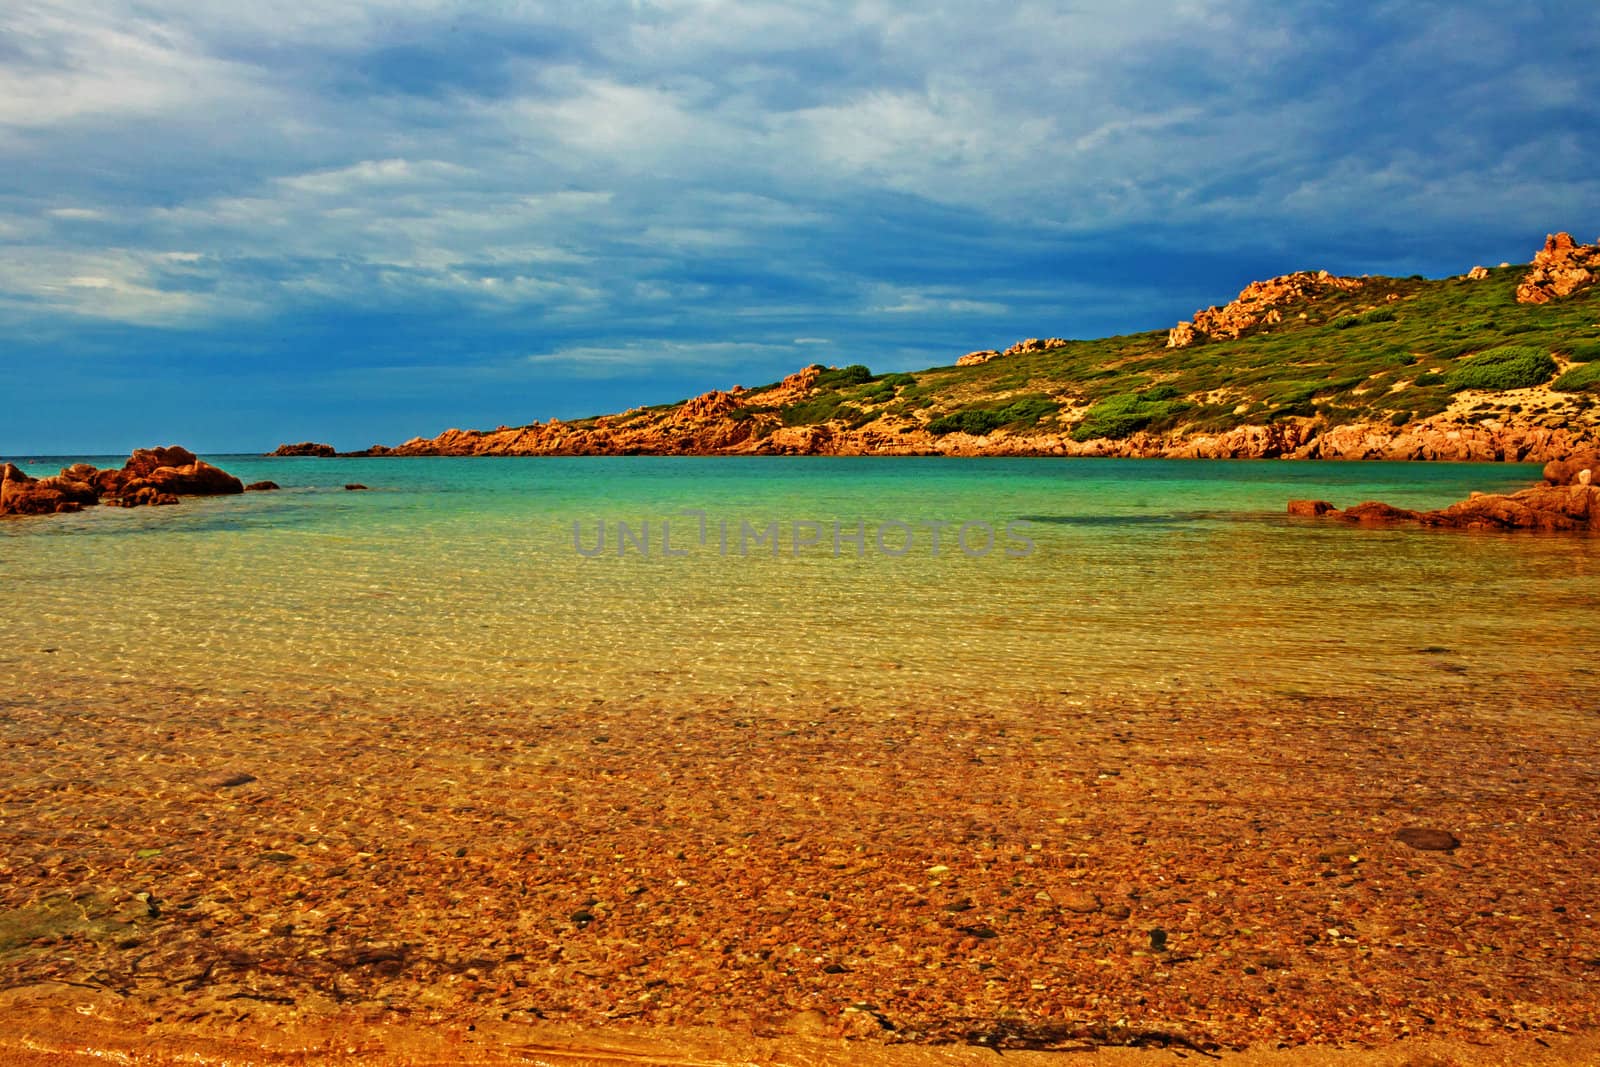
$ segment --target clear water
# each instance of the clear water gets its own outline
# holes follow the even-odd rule
[[[631,697],[872,708],[1081,700],[1169,691],[1269,696],[1321,693],[1499,703],[1535,713],[1527,681],[1581,700],[1600,691],[1600,539],[1357,527],[1285,517],[1284,501],[1297,496],[1437,508],[1477,490],[1510,490],[1537,480],[1537,468],[1505,465],[877,458],[276,459],[209,457],[245,480],[275,479],[284,491],[0,523],[0,670],[34,697],[147,682],[215,694],[342,695],[415,702],[567,702]],[[778,551],[744,537],[741,524],[778,527]],[[52,473],[72,457],[24,463],[33,474]],[[937,554],[927,523],[946,523]],[[662,552],[661,522],[669,523],[672,556]],[[619,555],[618,523],[634,533]]]

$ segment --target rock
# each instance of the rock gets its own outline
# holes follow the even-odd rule
[[[198,462],[198,458],[191,452],[179,446],[169,446],[164,448],[136,449],[125,463],[122,470],[129,478],[144,478],[157,469],[163,467],[182,468]]]
[[[1034,352],[1048,351],[1066,346],[1070,342],[1061,338],[1028,338],[1012,345],[999,355],[1008,356]]]
[[[97,469],[85,463],[64,468],[59,475],[41,479],[32,478],[9,463],[0,468],[0,515],[35,515],[77,511],[99,503],[124,507],[177,504],[179,495],[213,495],[238,493],[244,491],[239,479],[199,459],[185,448],[173,447],[135,450],[121,469]]]
[[[1419,513],[1405,509],[1398,508],[1385,503],[1368,501],[1347,509],[1330,513],[1351,522],[1364,523],[1388,523],[1415,520],[1419,517]]]
[[[1516,290],[1516,298],[1519,303],[1540,304],[1566,297],[1593,284],[1600,275],[1600,244],[1578,246],[1568,232],[1548,235],[1544,246],[1536,255]]]
[[[244,491],[249,492],[274,491],[281,488],[276,482],[269,480],[264,480],[251,483],[244,486]]]
[[[1079,888],[1070,888],[1052,893],[1052,895],[1058,906],[1064,910],[1079,914],[1090,914],[1100,911],[1103,905],[1101,899],[1093,893]]]
[[[1508,495],[1483,494],[1441,510],[1423,514],[1418,518],[1424,525],[1460,528],[1479,528],[1526,529],[1552,531],[1600,531],[1600,487],[1588,484],[1574,484],[1569,486],[1539,486]]]
[[[274,457],[315,457],[330,458],[336,455],[334,447],[328,444],[311,442],[302,442],[294,444],[281,444],[272,452],[267,455]]]
[[[208,776],[202,779],[200,783],[204,787],[216,789],[234,788],[258,780],[255,776],[246,772],[238,771],[223,771]]]
[[[181,503],[176,495],[159,490],[147,484],[142,484],[135,487],[126,489],[118,496],[105,498],[103,502],[108,506],[121,507],[156,506],[167,506]]]
[[[1466,275],[1467,280],[1481,280],[1488,277],[1489,273],[1488,269],[1480,264],[1472,268]]]
[[[1366,502],[1343,511],[1316,512],[1305,510],[1295,513],[1325,515],[1359,523],[1375,524],[1414,522],[1424,526],[1464,529],[1484,528],[1600,532],[1600,485],[1592,484],[1592,475],[1589,481],[1577,480],[1571,485],[1540,485],[1508,495],[1475,493],[1468,499],[1439,510],[1420,513],[1378,502]],[[1294,501],[1290,505],[1314,505],[1321,502]],[[1584,468],[1575,478],[1592,471]]]
[[[1183,321],[1172,327],[1169,331],[1166,347],[1170,349],[1187,347],[1204,338],[1190,322]]]
[[[91,479],[84,476],[94,470],[81,465],[64,469],[61,474],[41,479],[35,479],[8,462],[0,468],[0,515],[37,515],[74,512],[98,502],[98,492]]]
[[[1288,505],[1288,514],[1293,515],[1316,517],[1320,517],[1338,509],[1330,502],[1318,500],[1289,500]]]
[[[678,411],[678,417],[683,420],[706,420],[727,414],[740,406],[738,400],[730,393],[717,390],[713,390],[684,402]]]
[[[369,490],[369,487],[360,483],[348,483],[343,486],[346,491],[364,491]]]
[[[1452,851],[1460,846],[1461,842],[1456,836],[1446,831],[1432,828],[1406,827],[1395,832],[1394,839],[1415,849],[1430,851]]]
[[[1302,303],[1313,302],[1330,293],[1359,289],[1367,283],[1367,279],[1335,276],[1325,271],[1299,272],[1249,283],[1230,304],[1197,310],[1192,322],[1181,323],[1169,332],[1167,348],[1186,347],[1200,339],[1231,339],[1239,337],[1259,326],[1281,323],[1283,307]]]
[[[242,493],[244,489],[243,483],[236,477],[202,460],[197,459],[181,466],[162,465],[143,476],[143,481],[161,492],[177,495],[230,495]]]
[[[965,354],[957,359],[956,366],[966,366],[979,365],[999,357],[1001,353],[996,350],[980,350]]]
[[[1579,484],[1585,485],[1593,483],[1596,475],[1600,473],[1600,450],[1583,452],[1565,459],[1553,460],[1545,465],[1543,472],[1544,481],[1553,486],[1561,486]],[[1582,477],[1586,473],[1590,474],[1587,480]]]

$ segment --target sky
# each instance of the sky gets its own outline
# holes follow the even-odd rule
[[[1297,269],[1440,276],[1531,256],[1550,230],[1600,235],[1600,5],[1576,2],[1307,2],[1094,0],[996,5],[885,0],[588,0],[582,3],[323,0],[253,5],[192,0],[6,0],[0,47],[0,456],[105,452],[176,442],[203,452],[256,451],[307,438],[353,449],[458,427],[494,428],[678,400],[715,387],[765,384],[811,362],[910,371],[1032,336],[1093,337],[1165,327],[1261,278]]]

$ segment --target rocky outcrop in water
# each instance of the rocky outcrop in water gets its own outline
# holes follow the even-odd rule
[[[1544,246],[1535,256],[1527,273],[1517,287],[1516,298],[1519,303],[1541,304],[1566,297],[1595,283],[1600,277],[1600,244],[1577,245],[1569,232],[1548,235]]]
[[[1231,303],[1197,311],[1192,322],[1181,322],[1169,332],[1167,348],[1182,348],[1206,339],[1234,339],[1259,326],[1282,322],[1283,309],[1290,305],[1311,302],[1331,293],[1360,289],[1368,279],[1336,276],[1324,270],[1316,272],[1298,272],[1248,284]]]
[[[1341,511],[1326,501],[1292,500],[1288,506],[1288,514],[1319,518],[1335,518],[1354,523],[1379,525],[1408,523],[1447,528],[1589,532],[1600,533],[1600,452],[1589,452],[1547,464],[1544,473],[1545,483],[1511,494],[1474,494],[1468,499],[1436,511],[1420,512],[1399,508],[1380,502],[1365,502]]]
[[[73,512],[98,504],[127,507],[177,504],[184,495],[230,495],[245,491],[239,479],[197,458],[185,448],[172,447],[136,450],[122,468],[98,469],[88,464],[76,464],[62,469],[58,475],[35,479],[9,463],[0,468],[0,515],[36,515]]]
[[[268,455],[272,457],[312,457],[331,458],[337,454],[333,446],[326,443],[306,442],[292,444],[286,443],[280,445]]]

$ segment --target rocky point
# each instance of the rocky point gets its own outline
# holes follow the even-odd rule
[[[62,468],[58,475],[34,479],[9,462],[0,467],[0,516],[39,515],[75,512],[97,504],[126,507],[178,504],[180,496],[233,495],[246,490],[240,480],[177,446],[171,447],[135,450],[122,468],[98,469],[89,464],[77,464]]]

